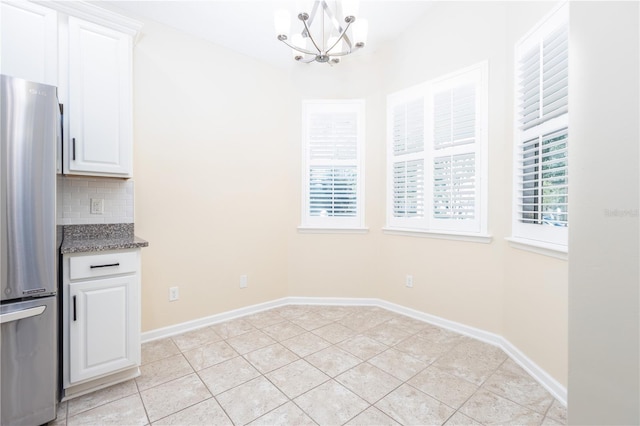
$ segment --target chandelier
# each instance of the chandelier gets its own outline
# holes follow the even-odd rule
[[[310,11],[302,11],[296,16],[303,25],[300,32],[294,33],[289,41],[289,32],[291,28],[291,22],[289,10],[280,10],[275,13],[274,20],[277,38],[292,49],[294,59],[299,62],[306,63],[314,62],[336,64],[340,62],[340,57],[348,55],[364,47],[368,29],[368,22],[364,19],[356,19],[358,8],[358,0],[347,0],[337,1],[315,0]],[[332,10],[328,3],[335,3],[335,8]]]

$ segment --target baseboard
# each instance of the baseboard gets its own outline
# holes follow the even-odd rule
[[[142,343],[148,342],[194,330],[215,324],[249,315],[266,310],[290,304],[287,297],[259,304],[249,306],[205,317],[198,319],[141,333],[141,339]]]
[[[560,402],[562,403],[564,407],[567,407],[567,389],[529,358],[514,345],[502,336],[501,338],[502,342],[499,346],[506,352],[509,357],[519,365],[537,381]]]
[[[452,321],[446,319],[382,300],[380,300],[380,306],[394,312],[398,313],[435,325],[467,336],[501,348],[508,356],[528,373],[560,402],[566,407],[567,405],[567,389],[529,358],[507,339],[500,335]]]
[[[567,389],[547,373],[504,337],[497,334],[473,327],[380,299],[372,298],[360,298],[286,297],[271,301],[242,308],[142,333],[141,338],[143,343],[171,336],[226,321],[282,306],[291,305],[373,306],[378,307],[456,332],[501,348],[508,356],[526,371],[560,402],[567,407]]]

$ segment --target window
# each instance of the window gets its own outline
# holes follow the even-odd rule
[[[301,228],[340,229],[364,229],[363,199],[364,191],[363,167],[364,161],[364,123],[365,105],[363,100],[312,100],[303,102],[303,207]]]
[[[487,63],[482,63],[429,82],[389,95],[387,106],[387,133],[388,193],[387,230],[445,234],[462,234],[470,236],[486,236],[486,197]]]
[[[516,45],[515,53],[516,96],[515,105],[516,111],[514,159],[514,200],[512,233],[514,240],[566,252],[569,220],[568,201],[569,194],[568,165],[569,124],[568,117],[568,4],[564,4],[539,24]]]

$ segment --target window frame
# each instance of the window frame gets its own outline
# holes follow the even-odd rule
[[[488,166],[488,61],[484,61],[420,84],[387,95],[387,117],[386,148],[387,170],[386,221],[385,232],[398,235],[407,235],[470,241],[486,243],[492,241],[488,231]],[[424,98],[424,127],[423,134],[424,144],[422,152],[406,157],[424,159],[424,216],[413,218],[398,217],[394,215],[394,164],[398,163],[401,156],[394,155],[393,131],[394,115],[394,108],[420,98]],[[434,159],[448,155],[452,156],[462,152],[474,152],[475,176],[475,213],[474,220],[434,219]],[[469,83],[475,83],[475,97],[476,119],[474,136],[475,141],[471,146],[437,149],[434,144],[433,125],[434,98],[437,93]]]
[[[568,108],[563,112],[550,117],[537,119],[537,123],[526,128],[519,123],[521,110],[520,102],[521,98],[519,93],[521,82],[519,77],[521,59],[529,51],[540,45],[544,39],[566,26],[568,35],[569,17],[569,4],[565,2],[557,6],[542,19],[514,45],[514,103],[513,132],[512,205],[512,220],[511,235],[508,239],[513,247],[563,259],[565,259],[568,252],[568,226],[553,226],[549,224],[537,224],[525,223],[521,221],[519,204],[523,185],[519,174],[524,165],[522,153],[523,144],[536,138],[542,141],[544,137],[566,129],[568,134],[566,151],[568,152],[570,143],[569,114]],[[568,157],[566,161],[567,199],[570,195]],[[570,71],[567,86],[569,89]]]
[[[301,232],[361,233],[366,232],[364,207],[365,183],[364,175],[365,167],[365,154],[366,104],[364,99],[311,99],[302,101],[301,125],[302,129],[302,172],[301,223],[297,230]],[[343,217],[337,216],[313,216],[309,213],[311,209],[310,196],[311,192],[310,183],[310,175],[312,167],[354,167],[356,171],[356,215]],[[357,118],[356,133],[356,155],[354,159],[331,159],[319,160],[310,158],[309,127],[310,113],[338,113],[342,112],[355,113]]]

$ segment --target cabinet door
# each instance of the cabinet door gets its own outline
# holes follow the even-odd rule
[[[69,16],[68,26],[69,30],[69,124],[70,128],[67,153],[68,157],[68,173],[125,177],[130,177],[132,172],[132,95],[131,40],[130,36],[102,26]]]
[[[8,75],[36,82],[53,85],[57,85],[58,49],[57,12],[42,6],[28,2],[7,2],[3,1],[0,5],[0,49],[2,56],[0,69],[2,74]]]
[[[69,364],[70,382],[74,383],[140,364],[139,290],[136,275],[129,275],[120,277],[69,284]]]

